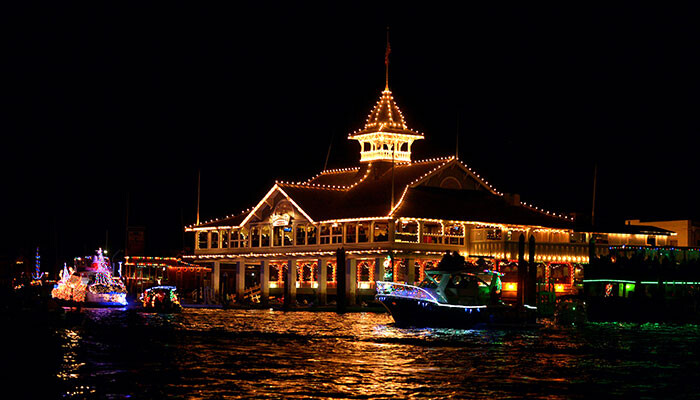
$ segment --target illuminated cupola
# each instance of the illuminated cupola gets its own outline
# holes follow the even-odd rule
[[[387,86],[383,92],[379,100],[369,115],[363,129],[352,133],[347,138],[359,141],[361,148],[361,162],[383,161],[406,162],[411,162],[411,146],[414,140],[423,139],[423,135],[407,128],[403,115],[394,101],[392,93]]]

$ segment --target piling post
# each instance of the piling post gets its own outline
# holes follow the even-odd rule
[[[537,265],[535,261],[535,256],[536,244],[535,240],[534,235],[531,235],[529,239],[528,246],[528,251],[529,255],[528,262],[528,273],[527,278],[525,304],[528,304],[532,306],[536,305],[537,293]]]
[[[235,287],[236,297],[238,302],[242,302],[245,294],[245,263],[240,261],[234,262],[236,274],[235,281]]]
[[[317,260],[317,274],[318,278],[317,299],[319,305],[327,305],[327,270],[326,259],[321,258]]]
[[[287,278],[284,285],[284,308],[287,309],[294,306],[296,303],[296,293],[297,271],[296,259],[289,259],[287,262]]]
[[[357,259],[346,259],[346,291],[345,296],[347,299],[347,304],[353,306],[357,304],[357,296],[358,292],[357,287]]]
[[[596,258],[596,251],[595,240],[592,236],[588,242],[589,264],[589,265],[593,264],[593,263]]]
[[[344,248],[340,247],[336,252],[336,274],[337,280],[336,295],[337,313],[345,313],[347,308],[347,302],[346,291],[347,285],[346,262],[346,257]]]
[[[406,283],[410,285],[415,285],[415,260],[412,258],[407,258],[409,259],[405,259],[406,269]]]
[[[214,298],[216,303],[220,302],[221,298],[221,292],[220,288],[221,284],[220,278],[221,272],[221,262],[216,260],[213,264],[212,273],[212,286],[214,290]]]
[[[524,234],[521,234],[519,238],[518,245],[518,276],[516,298],[517,296],[517,305],[521,307],[524,303],[524,286],[526,273],[525,256],[525,239]]]
[[[265,260],[261,260],[260,267],[260,289],[261,287],[260,296],[260,302],[263,307],[267,307],[269,303],[269,261]]]

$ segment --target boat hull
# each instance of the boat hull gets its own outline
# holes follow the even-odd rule
[[[391,314],[397,326],[434,327],[468,328],[467,329],[508,326],[528,326],[536,324],[536,312],[532,309],[516,307],[502,304],[485,306],[460,306],[440,304],[436,302],[395,296],[377,295],[376,298]]]
[[[121,308],[128,307],[128,304],[124,304],[120,302],[96,302],[90,301],[80,302],[69,300],[64,300],[59,298],[55,298],[56,303],[61,306],[66,307],[71,307],[94,308]]]
[[[144,306],[142,307],[142,311],[146,312],[165,313],[178,313],[182,311],[182,306],[178,305],[165,306],[156,304],[155,306]]]

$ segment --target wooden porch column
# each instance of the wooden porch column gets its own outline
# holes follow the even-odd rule
[[[240,303],[243,299],[245,288],[245,263],[240,261],[236,261],[238,262],[233,263],[236,273],[235,282],[235,291],[237,299]]]
[[[262,305],[267,307],[269,300],[269,261],[263,259],[260,263],[259,273],[260,273],[261,296],[260,299]]]
[[[214,301],[216,303],[218,303],[220,299],[220,282],[221,262],[216,260],[213,264],[212,273],[212,282]]]
[[[412,285],[416,284],[415,283],[415,259],[411,258],[409,258],[405,259],[405,260],[407,271],[406,280],[407,284]]]
[[[384,259],[382,258],[376,258],[374,259],[375,263],[374,267],[375,269],[375,279],[378,281],[385,281],[385,270],[384,263],[383,265]]]
[[[294,306],[296,303],[296,294],[297,272],[297,260],[291,257],[287,262],[287,268],[288,266],[287,275],[287,280],[285,281],[284,294],[284,306],[287,307]]]
[[[347,299],[347,305],[355,305],[356,303],[357,274],[357,260],[353,258],[346,260],[346,282],[347,282],[345,295]]]
[[[317,297],[319,305],[327,305],[327,268],[326,266],[327,260],[321,258],[317,260],[318,270],[318,280]]]

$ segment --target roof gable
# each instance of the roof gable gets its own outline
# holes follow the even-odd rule
[[[241,221],[240,226],[252,223],[270,223],[274,225],[279,224],[287,225],[294,221],[300,221],[313,222],[313,219],[277,184],[276,183],[266,195],[250,212],[245,219]]]
[[[422,179],[415,186],[425,186],[445,188],[450,189],[473,190],[484,190],[496,195],[503,195],[491,186],[478,175],[474,173],[471,169],[463,164],[457,158],[452,158],[450,161],[437,170]]]

